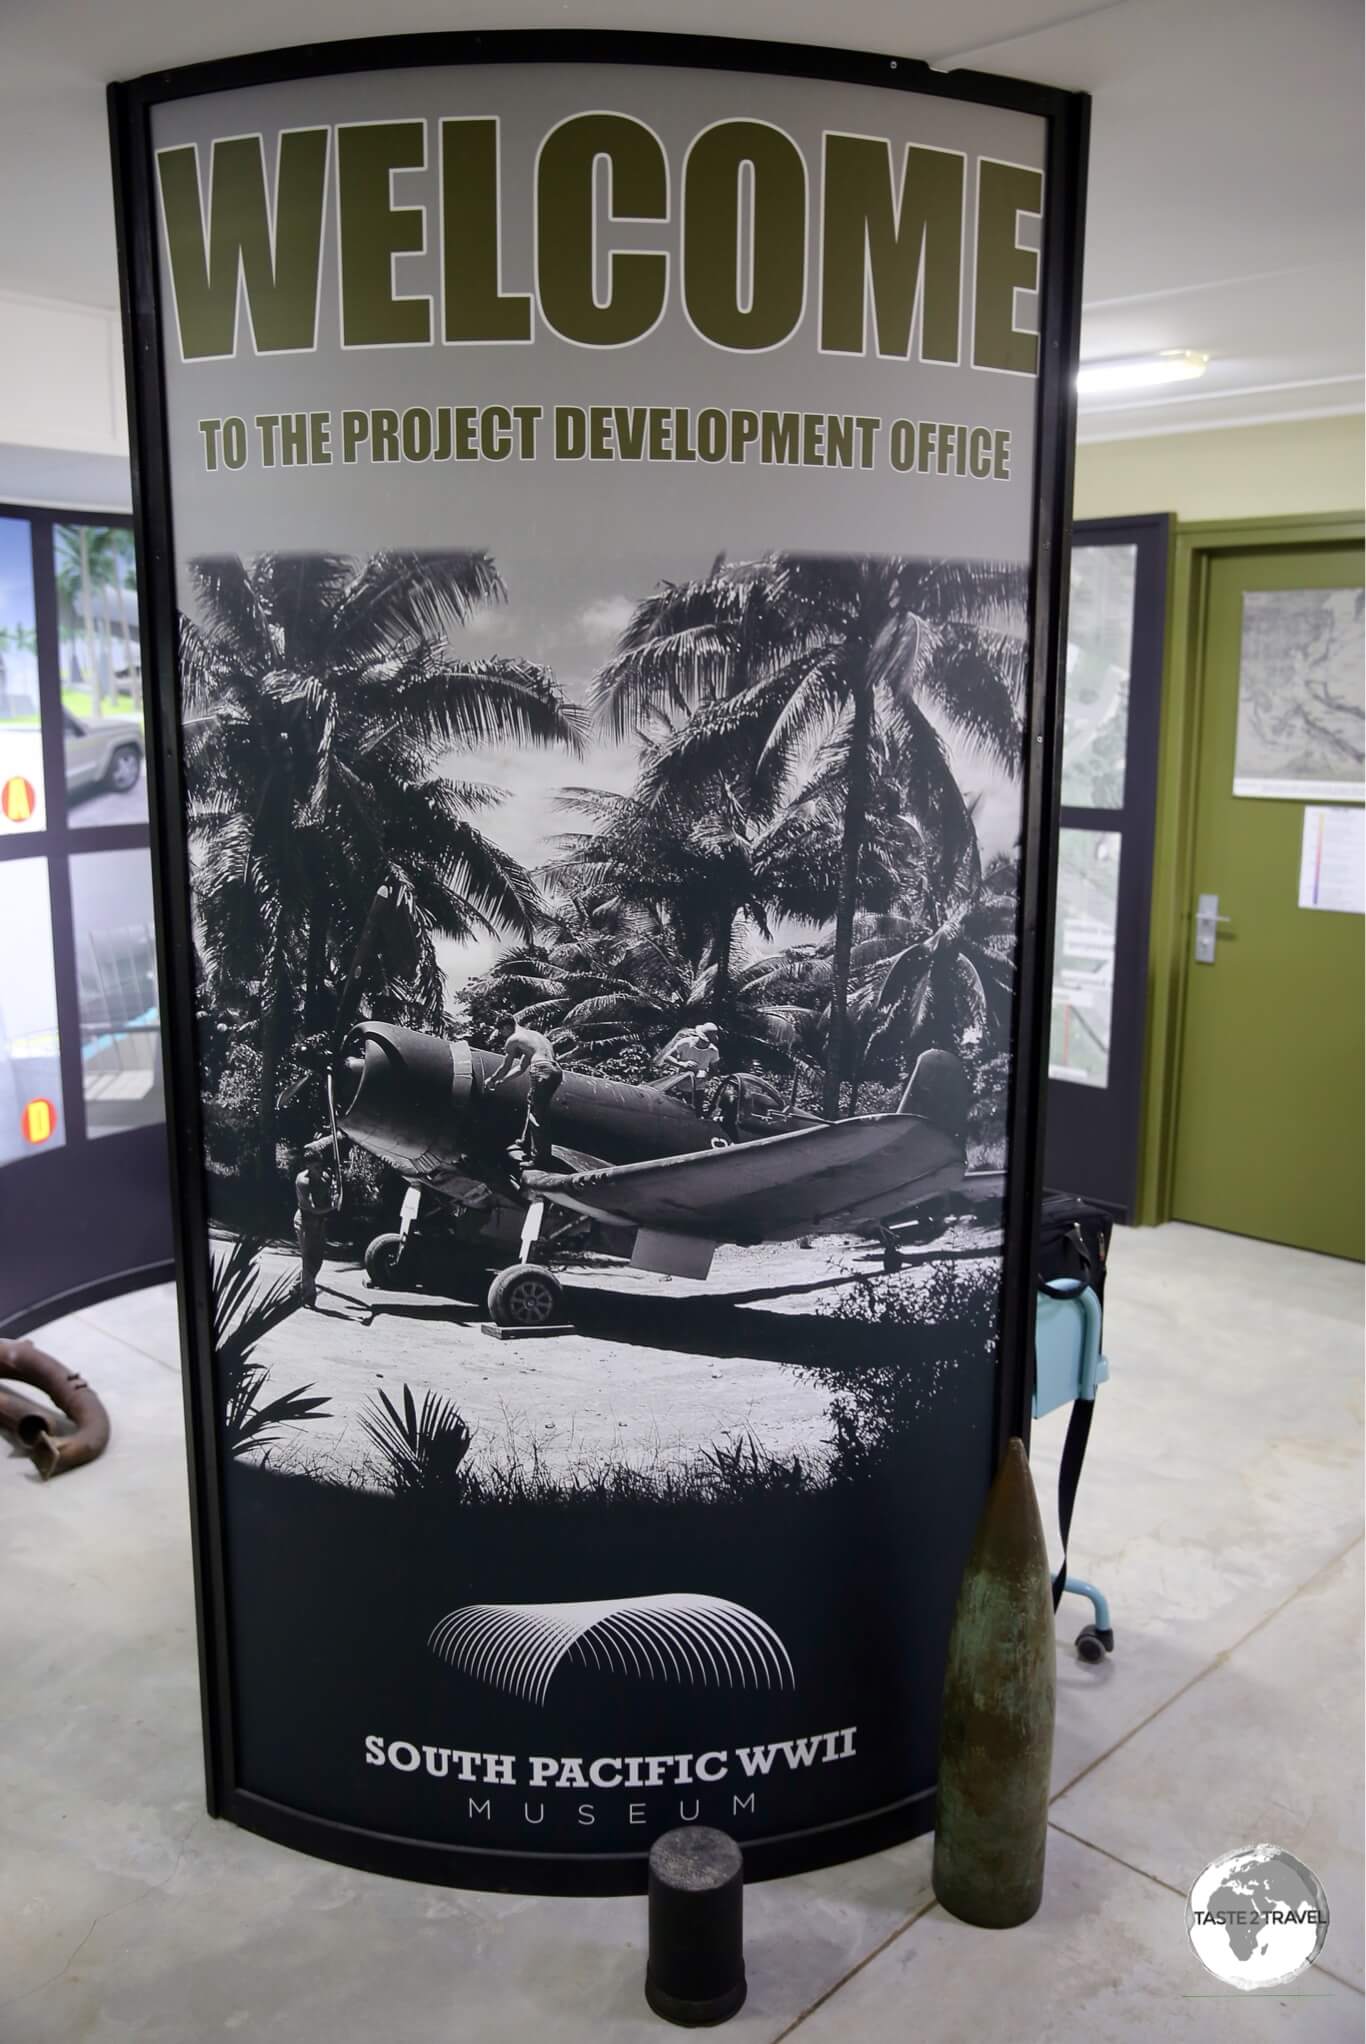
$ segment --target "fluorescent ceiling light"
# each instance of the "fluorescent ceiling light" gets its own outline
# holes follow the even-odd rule
[[[1206,373],[1209,362],[1208,354],[1187,350],[1167,350],[1159,353],[1094,361],[1082,364],[1077,374],[1077,390],[1082,396],[1152,388],[1200,378]]]

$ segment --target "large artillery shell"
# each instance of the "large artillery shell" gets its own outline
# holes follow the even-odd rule
[[[1044,1870],[1056,1683],[1051,1577],[1039,1510],[1023,1444],[1012,1438],[987,1500],[960,1588],[949,1645],[942,1709],[933,1884],[938,1901],[961,1920],[988,1927],[1007,1927],[1027,1921],[1040,1907]]]

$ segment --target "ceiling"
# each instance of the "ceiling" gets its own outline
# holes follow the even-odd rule
[[[914,9],[893,0],[612,0],[391,0],[378,16],[372,0],[235,0],[232,8],[180,0],[0,0],[0,289],[109,309],[117,295],[103,88],[107,81],[183,63],[329,37],[453,27],[608,27],[741,34],[900,53],[1087,90],[1095,96],[1082,355],[1090,359],[1171,347],[1208,351],[1209,375],[1172,393],[1087,403],[1081,436],[1096,439],[1361,409],[1363,392],[1362,9],[1358,0],[918,0]]]

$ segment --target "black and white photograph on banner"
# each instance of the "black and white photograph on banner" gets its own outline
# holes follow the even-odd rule
[[[721,1486],[828,1485],[934,1394],[937,1370],[958,1366],[955,1305],[969,1329],[996,1310],[1017,879],[1024,578],[1002,564],[774,555],[584,600],[529,568],[510,585],[485,551],[198,560],[182,629],[207,1157],[218,1269],[238,1282],[243,1324],[263,1316],[237,1451],[257,1466],[380,1491],[442,1474],[458,1442],[462,1490],[475,1498],[614,1492],[705,1495]],[[886,1411],[830,1348],[863,1348],[890,1315],[901,1355]],[[306,1411],[277,1400],[291,1369],[310,1380]],[[415,1401],[429,1423],[399,1445],[394,1429]]]

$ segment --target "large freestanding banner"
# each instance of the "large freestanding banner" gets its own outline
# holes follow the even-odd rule
[[[112,90],[150,699],[210,1808],[288,1843],[366,1867],[472,1885],[612,1891],[640,1885],[650,1839],[681,1820],[732,1831],[757,1876],[864,1852],[930,1823],[943,1652],[961,1565],[1004,1438],[1027,1430],[1051,841],[1085,147],[1085,100],[1006,80],[839,52],[658,37],[467,36],[347,43],[166,74]]]

